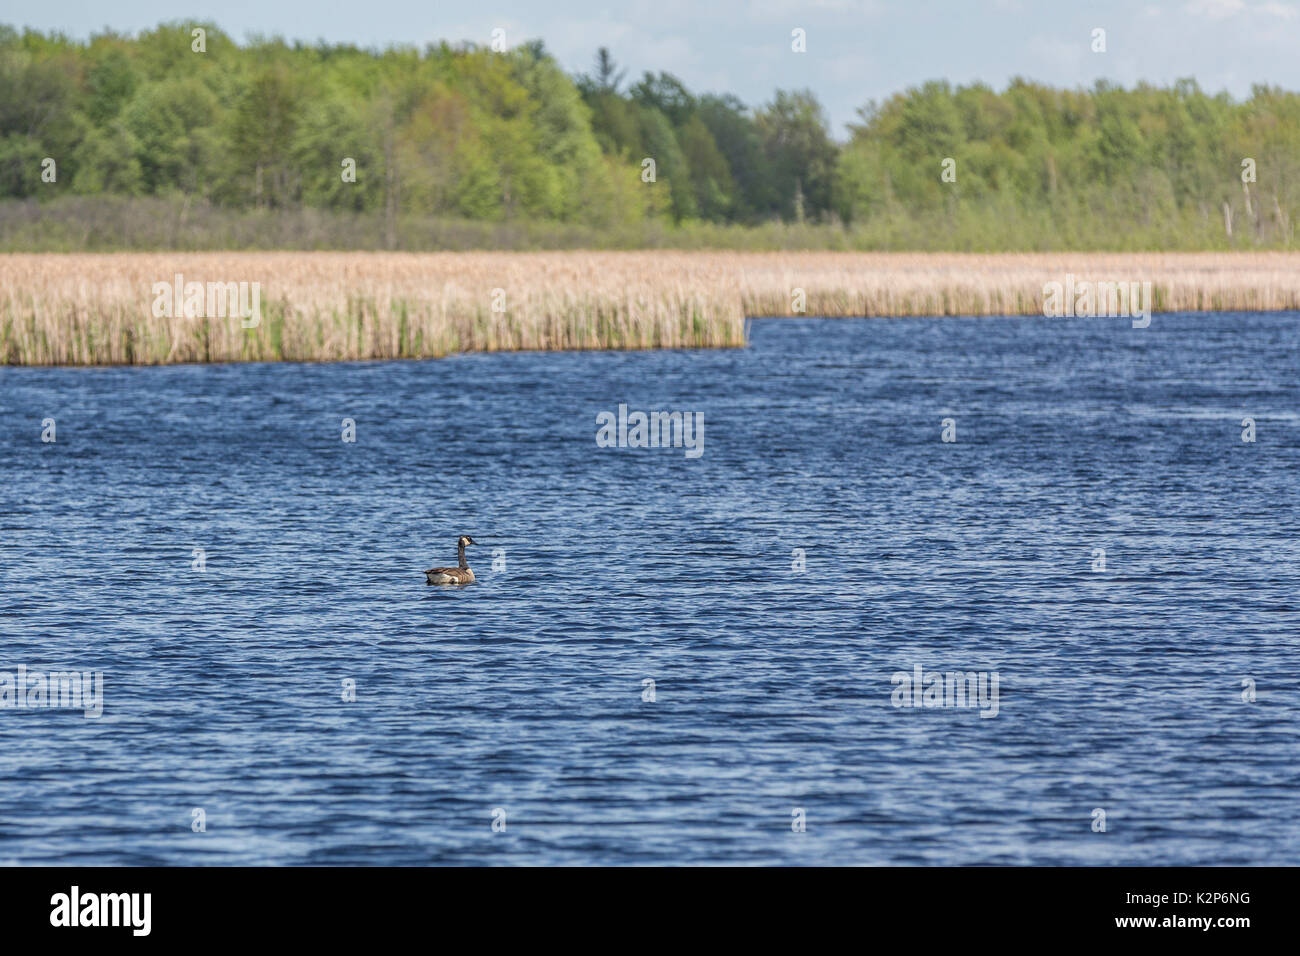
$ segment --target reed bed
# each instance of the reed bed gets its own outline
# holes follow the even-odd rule
[[[464,351],[735,347],[745,344],[745,316],[872,316],[1042,314],[1044,284],[1072,274],[1080,281],[1151,281],[1157,310],[1300,310],[1300,253],[1037,254],[641,252],[453,253],[157,253],[0,255],[0,364],[81,365],[254,361],[327,361],[441,356]],[[260,323],[245,329],[238,316],[154,316],[154,283],[171,283],[178,272],[186,282],[257,282],[260,289]]]
[[[823,316],[1042,315],[1045,282],[1063,282],[1071,274],[1078,281],[1151,282],[1155,309],[1165,311],[1291,310],[1300,308],[1300,253],[1276,252],[1222,253],[1007,253],[996,254],[920,253],[780,253],[714,254],[727,272],[737,275],[746,315],[791,315],[793,289],[802,288],[806,294],[806,314]]]

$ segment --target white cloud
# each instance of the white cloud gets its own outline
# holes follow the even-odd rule
[[[1186,5],[1185,9],[1188,14],[1210,20],[1221,20],[1235,16],[1243,11],[1246,6],[1244,0],[1193,0]]]
[[[1283,19],[1296,19],[1298,12],[1295,7],[1288,4],[1277,2],[1267,2],[1260,5],[1257,9],[1261,13]]]
[[[749,16],[756,19],[778,20],[795,20],[816,11],[839,14],[854,14],[860,16],[874,16],[884,13],[885,9],[878,0],[750,0],[747,6]]]
[[[1271,0],[1251,6],[1246,5],[1245,0],[1191,0],[1184,8],[1187,13],[1193,16],[1214,21],[1229,19],[1243,13],[1249,16],[1261,15],[1282,19],[1295,19],[1300,13],[1295,6],[1275,0]]]

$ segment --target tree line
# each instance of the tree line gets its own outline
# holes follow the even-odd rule
[[[1300,197],[1300,95],[1261,85],[1244,101],[1204,92],[1192,81],[1124,89],[1101,81],[1087,90],[1061,90],[1017,79],[1004,90],[934,81],[863,106],[845,141],[837,141],[813,92],[777,90],[769,103],[750,107],[732,95],[693,92],[668,72],[628,80],[607,49],[599,50],[590,71],[570,77],[536,40],[500,52],[471,44],[376,50],[255,38],[241,46],[213,25],[169,23],[135,36],[105,33],[85,41],[0,26],[0,198],[40,200],[57,196],[167,197],[232,209],[319,210],[377,215],[389,223],[390,240],[400,217],[416,214],[488,222],[552,222],[600,229],[650,224],[816,224],[873,231],[882,246],[928,247],[935,231],[949,230],[970,247],[1072,245],[1129,228],[1146,234],[1291,244]]]

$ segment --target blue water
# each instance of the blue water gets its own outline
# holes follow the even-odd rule
[[[0,669],[103,671],[103,716],[39,707],[0,709],[0,863],[111,864],[970,864],[1300,864],[1300,314],[1158,315],[1145,331],[1122,319],[755,320],[747,350],[475,355],[423,362],[96,369],[0,369]],[[704,413],[704,451],[596,447],[596,414],[618,408]],[[892,675],[915,669],[998,673],[997,716],[969,707],[894,707]],[[472,534],[477,585],[427,588],[422,569],[454,562],[457,535]],[[1257,442],[1241,441],[1245,416],[1256,420]],[[342,419],[356,421],[356,442],[342,442]],[[44,418],[56,420],[55,442],[40,441]],[[956,442],[940,440],[944,418],[954,419]]]

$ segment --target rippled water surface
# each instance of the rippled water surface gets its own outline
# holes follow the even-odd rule
[[[0,369],[0,671],[103,671],[103,717],[44,707],[0,708],[0,863],[234,864],[925,863],[1300,863],[1300,552],[1296,511],[1300,471],[1300,315],[1158,315],[1145,331],[1122,319],[756,320],[746,351],[476,355],[426,362],[99,369]],[[619,407],[704,413],[704,450],[597,448],[596,415]],[[892,674],[928,670],[997,672],[999,708],[894,707]],[[458,534],[480,541],[469,553],[480,582],[463,589],[426,587],[421,569],[454,562]],[[1243,417],[1256,420],[1257,442],[1242,442]],[[56,420],[56,442],[40,440],[45,418]],[[355,420],[355,444],[340,440],[345,418]]]

